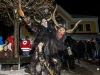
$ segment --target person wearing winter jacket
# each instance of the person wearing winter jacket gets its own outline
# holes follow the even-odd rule
[[[21,47],[22,53],[23,55],[27,55],[28,56],[30,52],[31,48],[31,44],[28,36],[25,36],[27,37],[23,40],[22,41],[20,44],[20,49]]]
[[[11,45],[11,49],[13,52],[14,48],[14,37],[11,33],[10,37],[9,35],[6,40],[8,40],[10,45]]]
[[[0,36],[0,51],[4,50],[3,49],[3,45],[2,36]]]

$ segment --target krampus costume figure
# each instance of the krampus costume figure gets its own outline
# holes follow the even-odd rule
[[[67,59],[68,61],[68,68],[73,69],[75,68],[74,64],[76,63],[74,62],[75,58],[78,58],[79,56],[78,48],[77,41],[71,38],[71,36],[67,36],[64,42],[65,46],[67,50],[64,51],[66,51],[64,55],[64,57],[65,63]]]
[[[51,67],[52,64],[53,68],[52,68],[54,72],[53,74],[49,71],[51,70],[48,70],[51,75],[61,75],[60,68],[61,70],[61,63],[59,59],[58,58],[58,51],[61,50],[65,50],[64,41],[63,43],[63,38],[66,32],[69,33],[73,32],[73,31],[76,27],[80,21],[76,24],[74,28],[69,30],[65,30],[67,29],[63,27],[58,24],[55,19],[55,14],[57,7],[57,5],[54,11],[52,16],[51,14],[51,17],[54,22],[56,26],[55,26],[51,32],[48,27],[47,21],[48,21],[51,19],[47,20],[49,19],[45,20],[47,19],[42,19],[42,22],[39,21],[34,17],[35,20],[40,23],[40,25],[32,27],[31,24],[31,23],[24,15],[19,13],[20,16],[24,18],[23,19],[27,24],[32,31],[38,32],[38,36],[36,37],[37,41],[34,42],[37,43],[36,46],[35,51],[30,62],[29,68],[26,70],[32,74],[36,72],[36,68],[39,61],[42,66],[45,64],[46,68],[47,66]],[[40,74],[41,75],[48,75],[44,73],[42,73],[46,71],[43,71],[45,68],[42,67],[42,71],[40,70],[41,71]],[[19,5],[18,9],[21,7]],[[19,11],[23,12],[22,11],[22,10],[18,10]]]

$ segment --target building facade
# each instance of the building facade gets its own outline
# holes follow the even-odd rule
[[[83,40],[95,38],[100,37],[97,35],[99,32],[98,21],[98,17],[96,16],[88,16],[82,15],[70,14],[66,11],[59,5],[56,13],[56,19],[59,24],[61,24],[68,29],[72,29],[77,21],[82,20],[79,24],[77,28],[74,33],[70,34],[66,34],[72,36],[73,39],[78,40]],[[28,36],[33,37],[34,35],[34,33],[32,33],[28,32],[26,28],[24,27],[26,26],[22,26],[20,29],[20,38],[25,38],[23,37]]]

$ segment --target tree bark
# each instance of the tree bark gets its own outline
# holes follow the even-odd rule
[[[17,15],[14,21],[14,56],[15,58],[19,57],[19,24],[18,15]],[[14,65],[12,66],[13,70],[18,70],[18,65]]]
[[[17,20],[16,19],[14,26],[14,42],[15,46],[14,53],[14,57],[19,57],[19,24]]]

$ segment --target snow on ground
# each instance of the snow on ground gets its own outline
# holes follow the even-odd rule
[[[26,69],[22,69],[18,70],[12,70],[2,71],[4,70],[0,71],[0,75],[30,75],[27,73],[23,71]]]
[[[14,70],[2,71],[4,70],[0,71],[0,75],[31,75],[28,73],[24,72],[25,68],[23,68],[19,70]],[[67,75],[65,74],[70,75],[74,75],[70,73],[64,70],[63,70],[61,75]]]

